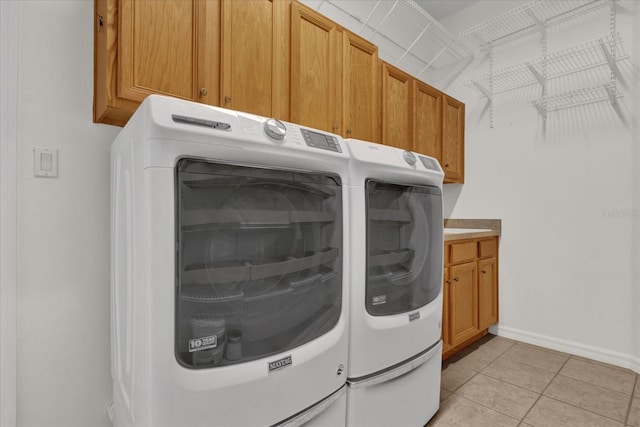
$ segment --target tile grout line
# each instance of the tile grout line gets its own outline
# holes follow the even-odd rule
[[[640,374],[636,374],[634,385],[632,390],[631,397],[629,402],[625,419],[624,423],[625,427],[628,423],[631,411],[635,397],[635,391],[638,384],[638,379],[640,376]]]
[[[490,365],[492,363],[500,357],[515,345],[515,341],[510,347],[498,355],[494,358],[484,367],[480,370],[475,372],[475,374],[461,384],[454,390],[453,391],[445,389],[446,390],[450,392],[452,394],[459,390],[462,387],[474,378]],[[480,349],[478,348],[466,355],[461,359],[459,360],[462,360],[469,355],[474,353]]]
[[[549,372],[553,373],[554,371],[549,369],[538,366],[533,365],[524,361],[516,359],[511,357],[505,356],[506,359],[519,363],[521,363],[527,366],[543,370]],[[571,355],[570,354],[565,353],[570,359]],[[548,352],[549,353],[553,354],[554,353]],[[561,368],[565,365],[563,363],[563,365]],[[566,363],[566,362],[567,361],[563,362]]]
[[[570,359],[572,355],[569,355],[562,365],[558,370],[553,377],[541,392],[536,400],[533,404],[525,414],[520,421],[520,424],[522,424],[528,415],[535,406],[536,406],[540,399],[544,394],[544,393],[553,382]]]
[[[506,380],[501,378],[497,378],[489,374],[484,372],[488,367],[488,366],[479,372],[484,375],[495,380],[500,381],[505,383],[536,394],[542,393],[535,390],[532,390],[523,386]],[[516,363],[520,363],[529,367],[538,369],[542,370],[546,372],[553,373],[552,371],[534,366],[509,358],[505,358],[505,359]],[[551,381],[552,381],[556,374],[554,376]]]
[[[606,415],[603,415],[592,410],[581,407],[574,404],[563,401],[553,397],[547,396],[543,396],[547,398],[566,405],[597,416],[616,423],[621,425],[621,427],[625,427],[625,423]]]
[[[440,402],[440,406],[445,401],[449,399],[454,395],[459,398],[464,399],[468,401],[483,407],[491,411],[509,418],[515,421],[518,421],[518,419],[502,413],[493,408],[491,408],[485,405],[475,401],[467,398],[457,393],[463,386],[469,382],[478,375],[492,363],[496,360],[502,356],[518,342],[512,342],[512,345],[499,354],[494,358],[483,368],[479,371],[476,371],[475,374],[461,384],[453,391],[447,390],[451,393],[444,400]],[[464,356],[463,359],[474,352],[479,350],[478,348],[472,352]]]
[[[554,400],[573,407],[599,416],[618,423],[622,423],[623,427],[626,425],[630,411],[631,406],[630,406],[633,402],[635,387],[637,380],[638,376],[636,376],[636,380],[634,382],[634,387],[630,394],[610,389],[606,387],[595,384],[575,378],[559,373],[567,362],[568,363],[569,359],[578,357],[580,356],[571,355],[567,360],[563,366],[554,377],[542,393],[544,393],[550,384],[555,380],[557,376],[561,376],[567,378],[593,386],[607,390],[616,393],[630,396],[630,401],[629,406],[627,410],[627,414],[624,421],[620,421],[608,415],[604,415],[600,413],[594,411],[574,404],[560,399],[549,396],[544,396],[550,399]]]
[[[520,422],[518,419],[512,416],[503,413],[482,403],[477,402],[464,396],[457,394],[456,393],[456,397],[460,399],[463,399],[467,401],[482,407],[502,416],[503,416],[515,421]],[[448,399],[452,396],[450,396],[446,398]],[[453,392],[452,395],[454,394]]]
[[[509,418],[518,422],[517,426],[520,426],[524,422],[523,420],[531,409],[539,399],[541,394],[539,396],[522,418],[520,419],[504,413],[496,409],[459,394],[457,392],[474,378],[481,374],[490,378],[532,393],[536,394],[537,392],[528,389],[519,385],[493,377],[482,372],[487,368],[487,367],[501,357],[510,349],[518,343],[516,341],[513,345],[496,357],[486,366],[476,373],[466,381],[456,388],[445,400],[450,398],[454,394],[459,398],[461,398],[490,410],[494,412]],[[558,372],[562,369],[570,357],[567,358],[567,359],[559,369]],[[542,368],[538,368],[549,372],[553,372]],[[522,363],[528,366],[536,367],[525,363]],[[555,376],[553,377],[549,384],[554,380]],[[516,361],[507,357],[506,359]]]
[[[489,375],[482,373],[482,375],[484,375],[494,380],[499,381],[506,384],[520,389],[521,390],[535,394],[540,394],[539,392],[528,389],[520,385],[511,383],[507,381],[500,379],[492,377]]]
[[[496,378],[491,375],[488,374],[483,372],[485,368],[481,371],[478,373],[492,379],[518,388],[522,390],[536,394],[540,394],[540,392],[532,390],[522,386],[523,385],[515,384],[513,383],[500,378]]]
[[[627,368],[624,368],[585,358],[580,356],[574,355],[570,355],[570,358],[580,362],[584,363],[616,370],[620,372],[629,373],[634,374],[634,378],[636,376],[635,372]],[[630,392],[624,391],[620,389],[615,389],[608,386],[585,380],[565,373],[563,376],[569,378],[589,384],[593,386],[599,387],[607,390],[613,392],[628,395],[634,395],[635,380]]]
[[[548,396],[544,395],[546,391],[559,375],[571,379],[589,384],[606,389],[608,388],[600,386],[579,379],[564,375],[560,373],[570,359],[580,357],[566,353],[556,352],[557,353],[567,355],[567,358],[553,376],[553,377],[540,393],[535,401],[520,420],[476,401],[463,396],[458,393],[461,388],[480,374],[530,392],[536,393],[536,392],[515,384],[488,375],[482,372],[489,366],[501,357],[505,357],[505,359],[550,372],[552,371],[532,365],[528,363],[505,356],[508,351],[518,344],[516,340],[511,346],[491,360],[488,364],[465,381],[447,396],[443,401],[448,399],[454,395],[458,398],[464,399],[499,414],[518,422],[517,426],[523,426],[526,418],[531,411],[537,404],[542,396],[547,398],[575,408],[607,419],[617,423],[621,423],[621,421],[579,406]],[[635,390],[640,380],[640,374],[636,374],[633,388],[629,396],[630,400],[627,409],[625,419],[621,427],[628,425],[629,418],[634,399],[636,397],[640,398],[640,395],[636,396]],[[621,394],[626,394],[628,393],[617,392]],[[542,347],[540,350],[546,350]]]
[[[569,402],[567,402],[558,398],[553,397],[549,396],[544,396],[548,398],[562,403],[584,411],[588,412],[607,419],[613,421],[617,423],[622,423],[624,426],[624,422],[623,422],[608,415],[604,415],[593,410],[585,408]],[[566,378],[574,379],[562,374],[558,374]],[[587,384],[591,384],[580,380],[575,380]],[[632,400],[632,395],[628,395],[629,396]],[[622,394],[627,394],[625,393],[619,393]]]

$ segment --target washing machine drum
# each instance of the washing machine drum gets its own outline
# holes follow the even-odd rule
[[[369,314],[377,316],[404,313],[422,307],[435,299],[439,293],[442,264],[442,210],[441,191],[436,187],[399,185],[369,180],[367,184],[367,272],[366,307]]]
[[[179,265],[176,344],[183,363],[195,367],[214,367],[260,358],[298,346],[330,330],[338,320],[341,306],[342,202],[340,180],[332,176],[244,166],[193,161],[182,161],[178,169],[178,217]]]

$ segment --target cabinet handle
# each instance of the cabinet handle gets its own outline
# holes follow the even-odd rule
[[[224,102],[226,103],[230,103],[231,101],[231,97],[229,96],[225,96],[224,98]]]
[[[208,90],[205,88],[201,88],[200,91],[200,95],[203,96],[207,96],[208,94]]]
[[[449,166],[449,163],[445,163],[445,167],[448,168],[449,168],[450,164]]]
[[[445,282],[446,284],[450,284],[452,282],[450,280],[446,280]]]
[[[351,129],[347,129],[346,133],[349,135],[353,132],[352,131]]]
[[[484,274],[486,274],[486,270],[482,270],[480,271]]]
[[[458,282],[459,281],[459,277],[455,277],[454,280],[454,281]]]
[[[338,126],[337,124],[333,124],[332,127],[332,129],[334,132],[338,130]]]

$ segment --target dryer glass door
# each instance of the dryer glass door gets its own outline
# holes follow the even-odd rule
[[[206,368],[229,365],[264,357],[291,349],[323,335],[335,326],[340,316],[342,301],[342,187],[338,176],[182,159],[177,168],[177,237],[176,326],[175,342],[177,359],[185,366],[192,368]]]
[[[371,315],[378,316],[404,313],[422,307],[435,299],[440,292],[443,261],[443,223],[441,190],[437,187],[400,185],[369,180],[366,183],[367,226],[367,264],[366,309]]]

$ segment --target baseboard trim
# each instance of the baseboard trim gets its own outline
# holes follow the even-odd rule
[[[562,352],[595,360],[624,368],[629,368],[640,375],[640,358],[625,354],[586,345],[575,342],[560,339],[504,326],[497,325],[490,328],[489,332],[495,335]]]

